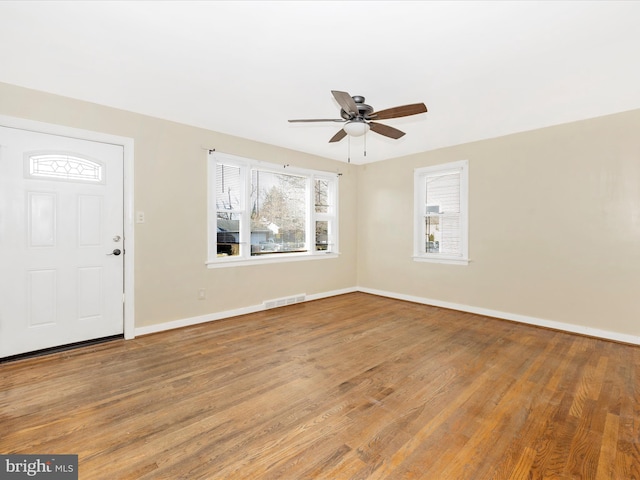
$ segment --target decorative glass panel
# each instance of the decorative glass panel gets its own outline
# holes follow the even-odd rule
[[[103,181],[104,173],[104,169],[103,165],[87,159],[65,154],[42,154],[29,156],[29,176],[35,177],[92,182],[99,183]]]

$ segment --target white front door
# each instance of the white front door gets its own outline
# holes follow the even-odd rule
[[[124,264],[123,201],[123,146],[4,127],[0,127],[0,357],[4,357],[123,333],[123,272]]]

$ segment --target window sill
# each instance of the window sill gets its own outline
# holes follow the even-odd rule
[[[418,256],[413,256],[413,260],[419,262],[439,263],[444,264],[468,265],[470,261],[468,258],[454,257]]]
[[[261,265],[312,260],[319,260],[333,258],[338,258],[339,253],[317,253],[311,254],[307,253],[301,254],[289,254],[285,255],[281,254],[265,254],[248,258],[236,258],[228,257],[206,262],[207,268],[211,269],[220,268]]]

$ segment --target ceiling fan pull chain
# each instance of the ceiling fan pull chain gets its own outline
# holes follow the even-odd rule
[[[348,136],[348,163],[350,163],[350,152],[351,140],[350,142],[351,136]]]
[[[364,137],[364,157],[366,157],[366,146],[367,136],[367,132],[365,132]]]

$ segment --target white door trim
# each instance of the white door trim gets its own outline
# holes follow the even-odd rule
[[[124,207],[124,232],[126,244],[126,253],[124,257],[124,338],[131,339],[135,337],[134,261],[135,255],[134,242],[134,208],[133,204],[134,194],[134,139],[130,138],[81,129],[20,118],[0,115],[0,125],[7,127],[86,140],[123,146],[124,177],[123,181],[124,193],[123,203]]]

